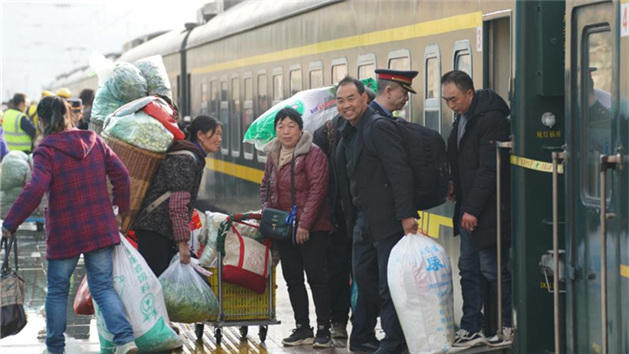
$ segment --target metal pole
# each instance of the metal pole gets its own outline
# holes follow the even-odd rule
[[[607,260],[606,237],[607,230],[606,223],[606,182],[607,156],[602,155],[601,160],[600,182],[601,188],[600,199],[601,201],[600,212],[601,248],[601,312],[602,334],[601,340],[602,342],[602,354],[607,354]]]
[[[566,156],[564,152],[552,152],[552,163],[553,167],[552,178],[552,199],[553,229],[553,291],[554,313],[554,325],[555,353],[560,353],[560,338],[559,295],[559,291],[558,287],[559,281],[559,261],[558,250],[559,246],[558,213],[558,161]]]

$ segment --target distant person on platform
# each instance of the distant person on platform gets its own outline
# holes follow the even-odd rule
[[[417,75],[418,71],[402,71],[386,69],[377,69],[375,72],[377,76],[377,92],[375,100],[372,101],[369,106],[381,116],[389,118],[393,118],[393,112],[398,111],[403,109],[408,101],[410,93],[416,94],[416,91],[411,87],[412,81]]]
[[[2,125],[5,135],[5,139],[10,151],[16,150],[23,151],[26,153],[30,153],[32,149],[32,145],[36,134],[36,129],[30,120],[24,112],[27,107],[27,98],[25,94],[20,93],[16,93],[11,100],[11,104],[6,112],[4,112]]]
[[[80,129],[87,129],[91,118],[91,111],[94,98],[94,91],[91,89],[83,89],[79,95],[79,97],[82,101],[83,105],[83,112],[82,121],[80,124]],[[85,126],[85,128],[82,127]]]

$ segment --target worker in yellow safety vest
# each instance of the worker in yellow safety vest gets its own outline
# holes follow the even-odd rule
[[[17,92],[12,98],[10,107],[3,115],[3,120],[2,125],[4,132],[6,141],[10,151],[14,150],[18,150],[26,152],[30,152],[32,148],[32,143],[37,131],[34,126],[27,116],[23,113],[27,106],[27,99],[26,95]]]

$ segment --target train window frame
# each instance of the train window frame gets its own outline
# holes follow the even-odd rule
[[[283,83],[284,75],[283,68],[281,67],[277,67],[273,69],[272,74],[271,87],[272,85],[272,106],[280,102],[285,99],[284,90],[284,81]],[[278,75],[280,77],[280,81],[279,82],[281,87],[279,88],[280,97],[276,98],[275,93],[276,93],[276,89],[275,84],[276,83],[275,79]]]
[[[243,103],[241,115],[241,124],[243,128],[242,130],[241,141],[245,140],[244,139],[244,135],[255,119],[255,113],[253,101],[254,95],[253,84],[253,76],[251,72],[246,72],[248,73],[243,74],[242,85],[244,96],[242,101]],[[245,159],[249,160],[253,160],[254,152],[255,148],[254,148],[253,144],[247,143],[242,142],[243,155]],[[246,113],[247,109],[251,111],[251,116],[249,119],[249,123],[247,126],[246,117]],[[247,80],[250,84],[250,96],[248,97]]]
[[[208,111],[210,116],[216,117],[218,120],[219,116],[220,102],[219,85],[219,81],[217,77],[211,77],[209,81],[210,85],[210,94],[209,92],[210,98],[209,109]]]
[[[238,74],[234,74],[230,77],[229,88],[230,95],[228,100],[229,104],[230,130],[234,128],[233,123],[235,123],[236,131],[230,131],[230,148],[232,157],[236,158],[240,157],[241,145],[241,140],[239,139],[233,140],[234,137],[240,137],[242,132],[241,119],[242,112],[241,101],[241,91],[240,78]],[[238,94],[238,100],[236,101],[234,93]],[[235,91],[234,82],[236,82],[238,86]]]
[[[440,82],[442,71],[441,57],[439,45],[435,43],[426,46],[423,63],[423,94],[422,96],[424,101],[423,120],[423,125],[436,130],[440,133],[442,132],[442,116],[441,97]],[[438,89],[435,97],[429,98],[427,97],[428,93],[428,61],[432,59],[437,60],[437,72],[436,77],[438,81]],[[437,112],[438,115],[437,120],[437,128],[427,125],[427,112]]]
[[[260,85],[260,77],[264,76],[266,86],[265,84],[266,102],[267,110],[273,106],[269,103],[271,99],[269,92],[269,83],[267,71],[263,69],[256,73],[256,83],[255,88],[256,106],[254,111],[256,119],[266,111],[262,112],[260,110],[260,91],[259,93]],[[266,153],[257,149],[253,149],[256,151],[256,158],[258,162],[262,163],[266,163],[267,159]]]
[[[600,183],[600,161],[595,169],[588,169],[589,149],[589,138],[592,131],[589,125],[590,119],[588,99],[589,99],[588,90],[586,90],[586,83],[588,80],[588,75],[591,75],[590,70],[587,70],[580,70],[579,77],[579,83],[580,89],[579,102],[581,114],[580,121],[581,139],[579,148],[582,159],[579,170],[580,178],[580,185],[579,187],[582,203],[587,206],[594,207],[600,206],[601,202]],[[589,68],[591,66],[590,50],[590,44],[589,40],[592,35],[606,33],[611,36],[612,42],[614,37],[610,24],[606,22],[605,23],[593,24],[584,28],[581,37],[581,67],[585,67]],[[606,184],[608,189],[606,193],[607,197],[606,203],[610,205],[613,198],[612,188],[614,179],[614,174],[608,172],[607,177],[608,179]],[[613,114],[610,114],[610,133],[609,140],[610,142],[609,151],[603,151],[604,154],[613,154],[614,128],[614,119]],[[595,181],[594,195],[589,190],[588,185],[591,181]],[[613,56],[612,59],[612,67],[610,75],[613,77]],[[611,101],[613,99],[613,92],[609,92]],[[613,83],[609,90],[613,91]]]
[[[200,109],[199,114],[202,115],[207,115],[209,112],[208,88],[208,82],[207,77],[202,78],[201,86]]]
[[[387,68],[392,69],[391,65],[394,60],[407,59],[408,63],[408,67],[402,68],[396,68],[403,70],[412,70],[412,60],[410,50],[406,49],[400,49],[389,52],[387,55]],[[412,108],[413,98],[413,94],[409,93],[408,101],[405,107],[405,109],[393,112],[392,111],[393,115],[398,116],[400,111],[404,111],[407,113],[402,117],[411,123],[413,120]]]
[[[452,65],[453,70],[461,70],[457,66],[459,58],[464,54],[469,55],[470,61],[470,72],[466,72],[473,80],[473,59],[470,41],[466,39],[467,40],[460,40],[455,43],[453,48]]]
[[[330,66],[330,79],[331,85],[335,85],[339,82],[346,76],[350,73],[349,72],[348,61],[346,57],[340,57],[342,58],[337,58],[332,60]],[[339,66],[344,66],[346,70],[346,75],[337,80],[335,80],[334,69],[337,67],[341,67]]]
[[[323,62],[321,61],[317,61],[309,63],[308,70],[308,87],[311,89],[316,88],[320,88],[325,86],[325,79],[323,71]],[[319,71],[321,76],[321,85],[319,86],[313,87],[312,78],[312,73],[316,71]]]
[[[357,59],[356,76],[359,80],[364,78],[366,77],[361,77],[360,72],[360,68],[364,66],[372,65],[374,66],[374,70],[368,78],[373,78],[375,81],[376,77],[375,70],[377,67],[377,59],[375,54],[373,53],[369,53],[365,54],[359,55]]]
[[[219,112],[218,120],[222,123],[223,135],[222,144],[220,150],[222,155],[229,155],[231,126],[230,128],[229,123],[229,82],[227,76],[222,76],[219,81]],[[223,91],[226,91],[225,96],[226,99],[224,101],[222,95]],[[226,122],[222,112],[226,111]],[[223,85],[225,86],[225,90],[223,90]]]
[[[289,84],[289,93],[290,97],[291,97],[297,93],[302,91],[304,90],[303,81],[303,74],[302,69],[300,64],[296,64],[291,66],[290,65],[288,78]],[[296,73],[294,72],[299,72],[298,76],[300,85],[300,89],[295,92],[294,93],[293,80],[293,73]]]

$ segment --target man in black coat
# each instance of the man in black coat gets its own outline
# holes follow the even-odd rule
[[[417,71],[404,71],[385,69],[377,69],[375,72],[377,76],[377,89],[376,98],[369,105],[375,112],[384,117],[389,118],[393,118],[393,111],[402,110],[408,101],[410,93],[416,94],[416,91],[411,87],[412,79],[416,77],[418,73]]]
[[[461,234],[461,242],[459,266],[463,299],[463,315],[461,321],[461,329],[456,332],[454,346],[470,346],[488,344],[482,332],[483,315],[481,311],[483,301],[482,276],[495,285],[497,278],[497,253],[496,246],[497,222],[496,189],[496,142],[507,141],[510,133],[508,117],[510,111],[504,100],[494,92],[488,89],[475,91],[472,80],[464,71],[452,71],[445,74],[441,80],[443,98],[456,115],[448,141],[448,158],[451,169],[451,180],[447,197],[456,203],[453,219],[454,235]],[[507,344],[511,339],[511,277],[507,265],[509,257],[510,237],[510,204],[509,163],[501,165],[502,196],[501,205],[503,219],[502,228],[502,300],[503,336],[491,338],[489,344]]]
[[[380,304],[381,324],[385,334],[376,353],[400,353],[404,347],[404,336],[389,291],[387,279],[387,265],[391,250],[400,239],[406,234],[417,231],[417,211],[413,204],[413,174],[407,162],[407,157],[396,126],[389,120],[382,119],[367,105],[368,99],[363,83],[355,79],[347,77],[338,83],[337,96],[337,107],[341,116],[346,120],[339,132],[342,136],[337,149],[335,160],[338,182],[347,230],[353,230],[353,264],[355,279],[361,292],[372,302]],[[366,144],[365,140],[367,135],[372,140]]]

